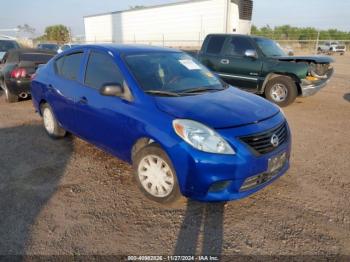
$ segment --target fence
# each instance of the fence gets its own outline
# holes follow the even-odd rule
[[[122,41],[112,41],[108,40],[104,41],[94,41],[76,42],[79,43],[84,43],[88,44],[103,43],[128,44],[142,44],[158,46],[171,47],[177,48],[185,50],[199,50],[203,42],[203,39],[182,39],[167,39],[164,37],[157,39],[131,39]],[[281,40],[275,39],[274,41],[278,42],[282,48],[289,51],[290,50],[297,54],[316,54],[318,46],[323,44],[328,41],[322,40],[323,41],[313,40]],[[339,40],[340,44],[341,43],[347,46],[347,50],[350,50],[350,39],[348,40]],[[331,40],[334,41],[339,41],[337,40]]]

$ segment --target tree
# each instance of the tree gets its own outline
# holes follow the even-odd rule
[[[32,27],[27,24],[25,24],[22,26],[23,25],[18,25],[17,28],[19,32],[27,33],[31,35],[34,35],[35,31],[35,28]]]
[[[52,25],[54,26],[50,26],[46,27],[44,36],[42,38],[48,41],[50,41],[60,43],[64,43],[69,42],[70,38],[70,29],[63,25]]]
[[[350,40],[350,32],[340,31],[336,29],[322,30],[318,30],[312,27],[304,27],[306,28],[295,27],[288,25],[277,26],[272,29],[269,25],[259,28],[253,25],[252,28],[252,34],[266,37],[279,40],[300,40],[300,42],[304,42],[304,40],[315,40],[320,32],[320,40]]]
[[[144,8],[145,6],[140,5],[136,5],[134,6],[129,6],[129,10],[132,10]]]

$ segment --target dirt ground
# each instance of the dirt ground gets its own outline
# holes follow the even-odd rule
[[[293,150],[291,168],[287,174],[270,186],[250,198],[226,204],[208,204],[189,201],[175,208],[164,208],[145,199],[133,182],[131,167],[81,140],[73,137],[62,140],[51,140],[44,132],[40,119],[33,111],[31,100],[9,105],[0,96],[0,254],[38,254],[51,255],[55,254],[152,255],[196,254],[237,255],[350,255],[350,56],[338,56],[336,66],[336,73],[332,81],[324,90],[312,97],[299,99],[291,106],[285,109],[293,134]]]

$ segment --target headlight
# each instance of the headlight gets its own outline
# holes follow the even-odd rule
[[[173,121],[173,127],[176,134],[180,136],[183,140],[198,150],[210,153],[227,154],[234,155],[235,151],[231,147],[220,135],[210,128],[198,122],[190,120],[181,119],[177,119]]]

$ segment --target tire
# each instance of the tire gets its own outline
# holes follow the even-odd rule
[[[150,200],[163,204],[168,204],[172,205],[176,203],[181,199],[181,195],[177,179],[175,170],[170,159],[161,147],[154,143],[145,147],[138,151],[133,159],[133,166],[136,183],[143,194]],[[162,180],[165,176],[167,180]],[[161,163],[161,167],[159,167],[159,163]]]
[[[297,87],[295,83],[291,78],[283,76],[279,76],[272,79],[267,83],[265,90],[265,97],[270,101],[276,104],[281,107],[285,107],[293,103],[298,95],[298,92]]]
[[[54,139],[57,139],[65,137],[66,133],[64,129],[60,127],[55,117],[52,109],[49,104],[46,103],[41,106],[41,108],[43,123],[45,130],[50,137]]]
[[[8,89],[5,82],[2,82],[2,88],[4,92],[5,96],[5,98],[6,102],[11,103],[15,103],[19,101],[19,97],[11,93]]]

